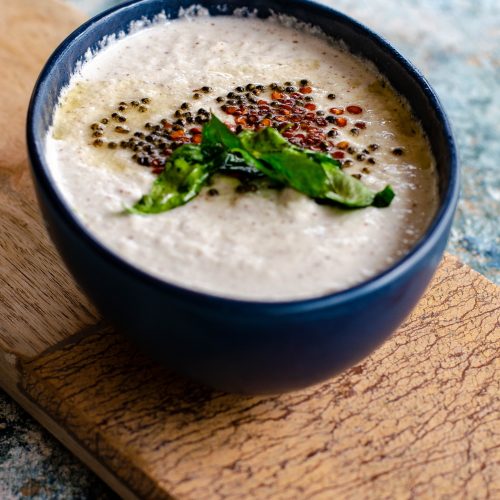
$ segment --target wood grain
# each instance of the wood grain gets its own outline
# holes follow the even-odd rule
[[[139,496],[151,498],[288,498],[500,498],[500,355],[500,292],[495,286],[448,255],[426,295],[400,330],[365,362],[329,382],[303,391],[275,397],[241,397],[216,392],[181,378],[154,364],[114,331],[104,329],[23,364],[23,387],[29,397],[75,435],[94,457],[116,472]]]
[[[79,291],[61,263],[58,255],[47,237],[36,203],[28,168],[24,133],[26,112],[31,91],[44,62],[59,42],[83,20],[83,15],[59,1],[0,0],[0,131],[0,236],[0,350],[24,357],[35,355],[48,347],[98,320],[95,310]]]

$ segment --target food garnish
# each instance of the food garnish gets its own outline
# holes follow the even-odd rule
[[[128,211],[142,214],[163,212],[184,204],[194,198],[215,172],[237,178],[242,182],[235,188],[239,194],[257,190],[257,185],[250,182],[258,178],[268,179],[268,186],[280,187],[289,186],[321,203],[332,203],[350,208],[371,206],[388,207],[395,195],[390,185],[377,194],[361,182],[362,173],[348,173],[349,168],[356,162],[367,162],[361,172],[368,175],[376,162],[373,155],[379,147],[376,143],[359,149],[346,140],[336,140],[340,129],[349,126],[350,135],[359,136],[367,127],[367,122],[359,119],[365,110],[357,104],[319,109],[314,97],[314,87],[309,80],[303,79],[296,82],[272,83],[268,85],[249,83],[237,86],[226,94],[213,97],[214,103],[229,121],[225,124],[205,108],[193,109],[195,101],[214,90],[206,84],[192,90],[192,101],[180,104],[170,119],[164,118],[157,123],[147,122],[141,130],[133,131],[125,125],[127,112],[148,112],[152,99],[146,96],[129,102],[122,101],[111,115],[90,126],[93,146],[130,150],[133,161],[159,175],[149,193],[145,195]],[[402,148],[393,148],[392,153],[397,156],[404,154]],[[337,100],[335,93],[328,93],[328,100]]]
[[[128,211],[132,213],[148,214],[159,213],[175,208],[188,202],[197,196],[210,177],[223,166],[227,170],[234,168],[240,168],[242,163],[248,167],[262,173],[270,179],[324,203],[332,203],[350,208],[360,208],[369,206],[384,207],[389,206],[395,194],[389,185],[379,192],[374,192],[358,180],[342,171],[340,162],[325,153],[310,151],[293,145],[276,130],[270,127],[263,128],[257,132],[246,130],[237,135],[213,114],[208,122],[203,128],[201,144],[185,144],[174,151],[168,160],[163,171],[154,182],[150,193],[146,194]]]

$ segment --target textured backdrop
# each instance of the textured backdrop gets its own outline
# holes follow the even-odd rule
[[[388,39],[422,71],[437,91],[450,117],[456,136],[462,167],[462,196],[451,237],[448,250],[496,283],[500,283],[500,140],[500,127],[498,117],[500,109],[500,2],[496,0],[374,0],[353,2],[346,0],[323,0],[329,4],[365,23]],[[65,450],[4,394],[0,392],[0,498],[110,498],[114,495],[90,472]],[[71,0],[90,15],[104,8],[121,2],[109,0]]]

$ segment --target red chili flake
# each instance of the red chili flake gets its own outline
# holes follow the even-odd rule
[[[288,120],[288,117],[286,116],[279,116],[275,117],[275,120],[279,122],[284,122]]]
[[[239,109],[237,107],[233,106],[227,106],[225,110],[226,113],[229,114],[233,115],[234,114],[237,112],[239,112]]]
[[[202,141],[202,134],[195,134],[192,138],[192,142],[195,144],[200,144]]]
[[[275,91],[271,94],[272,99],[281,99],[283,98],[283,94],[279,92]]]
[[[177,131],[172,131],[170,134],[170,138],[176,140],[183,138],[183,137],[185,133],[183,130],[175,130]]]
[[[202,130],[200,128],[194,127],[189,130],[190,134],[194,135],[195,134],[201,134]]]
[[[363,110],[360,106],[354,105],[349,105],[351,106],[347,106],[346,109],[349,113],[354,114],[361,114]]]
[[[348,148],[349,146],[349,142],[347,141],[341,141],[335,146],[338,148],[344,150]]]
[[[307,113],[305,116],[306,119],[309,120],[314,120],[316,117],[317,116],[313,113]]]
[[[152,169],[152,173],[155,174],[159,174],[163,172],[164,171],[164,167],[155,167]]]
[[[269,103],[265,100],[258,100],[257,103],[259,106],[263,106],[268,104]]]
[[[295,107],[292,109],[295,114],[302,114],[306,113],[306,110],[304,108],[300,107]]]
[[[345,112],[344,111],[342,108],[338,108],[332,107],[334,108],[330,108],[329,112],[335,115],[341,115]]]
[[[164,129],[168,129],[172,128],[172,124],[171,124],[167,122],[163,122],[163,127]]]
[[[366,122],[358,121],[357,123],[356,121],[354,125],[358,128],[361,129],[366,129]]]
[[[241,116],[235,118],[235,123],[239,125],[247,125],[247,119],[245,117]]]
[[[347,119],[343,117],[338,117],[336,121],[336,125],[340,127],[345,127],[347,124]]]
[[[336,159],[340,159],[344,158],[345,154],[343,151],[337,151],[333,153],[332,154],[331,156]]]
[[[290,93],[290,97],[295,98],[293,99],[298,99],[302,97],[301,93],[295,92],[291,94]]]
[[[301,117],[296,115],[292,115],[290,118],[291,121],[295,123],[299,123],[301,121]]]
[[[311,111],[312,111],[316,110],[317,106],[313,103],[307,103],[303,106],[307,109]]]
[[[308,86],[304,86],[306,87],[302,87],[299,89],[300,93],[304,94],[308,94],[312,93],[312,88]]]
[[[267,118],[264,118],[260,123],[260,125],[264,127],[268,127],[271,126],[271,120]]]
[[[258,109],[257,113],[262,116],[268,114],[271,110],[270,108],[266,106],[263,106]]]
[[[254,114],[247,116],[247,120],[250,124],[254,124],[258,122],[259,120],[258,116]]]
[[[292,114],[291,110],[287,109],[283,109],[282,107],[281,112],[281,114],[287,116]]]
[[[289,130],[285,130],[287,131],[282,132],[282,135],[286,138],[291,138],[293,136],[293,132]]]
[[[319,126],[321,127],[325,127],[329,124],[328,123],[324,118],[316,118],[315,123]]]

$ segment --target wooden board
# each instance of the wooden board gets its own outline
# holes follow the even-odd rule
[[[80,21],[80,15],[53,1],[0,0],[0,103],[0,128],[11,135],[0,138],[0,384],[47,428],[125,498],[205,498],[500,498],[500,355],[500,289],[451,256],[446,256],[425,297],[397,333],[368,359],[338,377],[309,389],[275,397],[243,397],[214,392],[155,365],[102,320],[72,282],[47,238],[37,210],[27,170],[23,141],[23,119],[29,91],[44,58],[63,35]],[[36,49],[29,41],[36,31]]]

